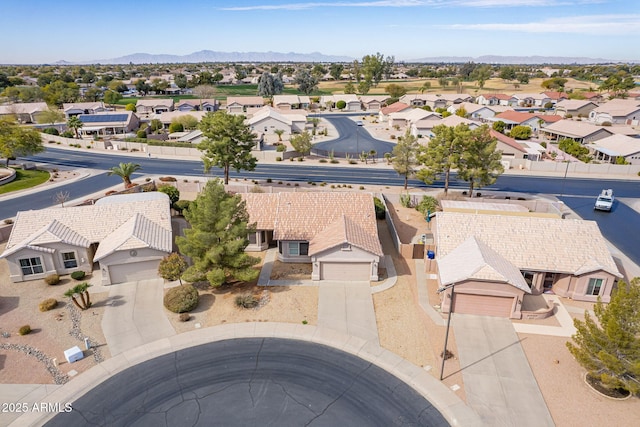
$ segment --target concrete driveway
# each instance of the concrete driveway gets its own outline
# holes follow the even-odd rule
[[[467,402],[481,417],[484,425],[495,426],[554,426],[553,420],[544,400],[520,343],[520,339],[508,319],[484,316],[453,314],[452,320],[458,351],[458,356],[465,386]]]
[[[103,333],[112,356],[116,355],[144,344],[175,335],[176,333],[165,314],[163,305],[164,283],[162,279],[151,279],[137,282],[126,283],[109,286],[109,302],[110,306],[105,312],[102,322]]]

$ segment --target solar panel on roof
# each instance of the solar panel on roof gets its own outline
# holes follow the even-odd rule
[[[129,116],[126,114],[108,114],[106,115],[80,115],[79,118],[83,123],[95,123],[100,122],[98,123],[111,122],[126,122]]]

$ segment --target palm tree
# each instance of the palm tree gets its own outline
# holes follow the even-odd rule
[[[91,286],[88,282],[84,282],[79,284],[74,287],[67,290],[64,294],[67,297],[71,298],[74,304],[78,308],[81,310],[85,310],[91,307],[92,303],[91,303],[89,294],[87,289]],[[77,297],[81,298],[81,304],[78,302]]]
[[[122,178],[124,183],[125,189],[131,184],[130,176],[142,167],[138,164],[132,163],[120,163],[119,166],[112,167],[107,174],[110,175],[116,175]]]
[[[282,136],[284,132],[284,130],[282,129],[275,129],[274,132],[277,136],[278,134],[279,141],[282,141]]]
[[[419,89],[419,90],[421,94],[427,91],[431,88],[431,83],[427,81],[428,82],[424,82],[422,86]]]
[[[67,123],[67,127],[74,130],[76,138],[77,138],[78,140],[79,136],[78,130],[83,127],[83,123],[77,116],[73,116],[68,119]]]

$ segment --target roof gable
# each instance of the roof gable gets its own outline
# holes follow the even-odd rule
[[[313,256],[325,250],[330,249],[345,244],[350,244],[363,250],[383,257],[381,245],[377,237],[372,235],[366,231],[358,224],[343,214],[339,219],[332,223],[310,240],[309,249],[309,255]]]

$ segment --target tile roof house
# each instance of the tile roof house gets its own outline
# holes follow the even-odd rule
[[[66,118],[83,114],[95,114],[95,113],[107,111],[107,110],[104,106],[103,102],[81,102],[77,103],[63,103],[63,110]]]
[[[246,250],[264,250],[271,244],[277,242],[279,259],[284,262],[312,262],[312,280],[344,280],[348,281],[361,280],[378,280],[378,265],[383,254],[378,235],[372,195],[364,193],[314,192],[291,192],[289,193],[249,193],[241,195],[246,204],[250,222],[256,222],[256,233],[249,236],[250,244]]]
[[[44,102],[34,102],[32,103],[17,103],[4,105],[0,105],[0,116],[14,116],[21,123],[37,123],[37,116],[48,109],[48,105]]]
[[[172,111],[174,110],[174,103],[173,99],[164,99],[159,98],[155,99],[139,99],[136,103],[136,112],[140,114],[159,114],[163,112]]]
[[[456,284],[453,304],[450,299],[450,290],[442,295],[442,311],[449,312],[451,305],[456,313],[480,314],[516,318],[520,318],[522,299],[526,294],[539,294],[546,290],[551,290],[557,295],[583,301],[596,301],[599,295],[604,302],[608,302],[616,279],[622,277],[607,247],[606,241],[594,221],[590,221],[492,214],[475,214],[455,212],[441,212],[437,214],[435,234],[436,246],[436,261],[441,285]]]
[[[325,95],[320,98],[320,103],[330,109],[333,108],[337,108],[337,102],[344,101],[346,105],[343,110],[346,111],[362,111],[362,104],[359,98],[354,94],[336,94],[334,95]]]
[[[495,93],[496,94],[482,94],[476,97],[475,102],[480,105],[491,106],[499,105],[500,106],[509,106],[513,107],[518,105],[518,99],[511,95]]]
[[[183,111],[200,111],[213,112],[217,111],[220,107],[219,102],[215,99],[183,99],[175,106],[176,110]]]
[[[50,274],[69,274],[80,269],[91,274],[94,262],[99,262],[103,285],[155,278],[160,260],[172,251],[172,234],[169,198],[161,192],[151,192],[128,195],[116,195],[101,199],[94,205],[26,211],[19,212],[4,252],[0,256],[8,261],[11,281],[18,282],[43,278]]]
[[[563,117],[567,117],[569,115],[575,117],[588,117],[589,113],[594,109],[598,107],[597,103],[587,100],[573,100],[572,99],[559,101],[555,106],[555,114]]]
[[[501,121],[506,124],[505,129],[510,130],[514,127],[519,125],[522,126],[527,126],[531,128],[532,132],[536,133],[541,129],[550,123],[554,123],[562,119],[562,117],[557,115],[547,115],[534,113],[513,111],[506,111],[498,114],[494,117],[489,119],[489,121],[493,122]]]
[[[446,110],[452,114],[456,114],[459,109],[463,108],[466,112],[465,117],[474,120],[482,120],[487,119],[493,117],[497,114],[497,109],[492,108],[492,107],[469,102],[461,102],[463,103],[451,105]]]
[[[412,107],[407,104],[400,102],[396,102],[386,107],[382,107],[379,112],[379,122],[386,122],[389,118],[389,114],[404,111],[411,109]]]
[[[370,112],[378,112],[382,109],[385,102],[389,99],[389,95],[362,95],[359,97],[361,102],[364,107],[364,109]]]
[[[245,114],[254,112],[254,111],[263,107],[265,103],[263,97],[259,96],[238,96],[236,97],[227,97],[226,105],[226,109],[228,113],[233,114]]]
[[[593,142],[611,135],[614,133],[605,127],[598,126],[582,121],[576,121],[563,119],[547,126],[541,130],[541,132],[548,135],[551,140],[558,140],[564,138],[568,138],[573,139],[583,144]]]
[[[601,124],[607,122],[611,124],[624,124],[636,126],[640,123],[640,101],[623,99],[615,99],[605,103],[590,111],[588,116],[590,121],[596,124]]]
[[[283,110],[306,109],[311,105],[310,97],[305,95],[273,95],[273,106],[278,109]]]
[[[137,115],[131,111],[121,111],[115,112],[108,111],[104,112],[99,112],[92,114],[82,114],[77,116],[84,125],[78,131],[83,135],[90,135],[95,134],[99,135],[112,134],[121,134],[131,132],[139,127],[140,121]]]
[[[548,96],[543,93],[517,93],[512,96],[518,100],[518,105],[528,107],[544,107],[548,103],[552,103],[552,99]]]
[[[620,134],[616,134],[599,140],[594,145],[588,146],[595,154],[596,160],[612,163],[616,162],[617,157],[623,157],[627,163],[634,165],[640,165],[640,138],[635,138]]]
[[[305,129],[307,118],[305,114],[291,114],[296,110],[291,110],[287,113],[273,108],[269,106],[264,106],[253,114],[251,118],[247,119],[246,123],[250,126],[252,131],[265,134],[271,134],[277,129],[282,130],[289,135],[296,132],[303,132]]]

